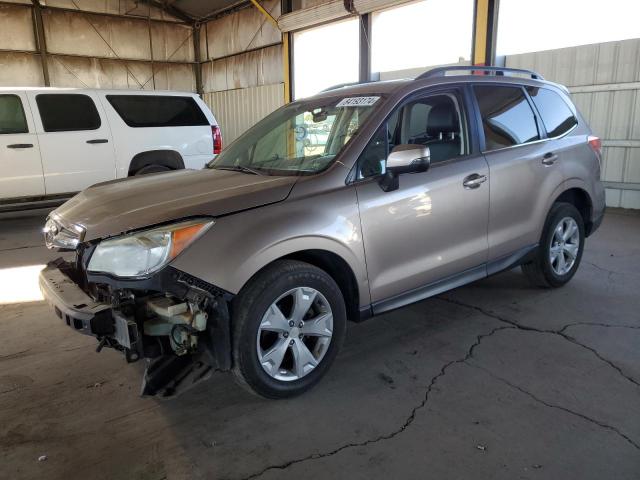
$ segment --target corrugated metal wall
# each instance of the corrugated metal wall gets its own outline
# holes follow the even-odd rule
[[[206,23],[200,28],[200,54],[203,61],[202,68],[204,99],[213,111],[223,131],[223,140],[226,145],[236,139],[239,135],[266,115],[284,104],[284,89],[281,32],[255,8],[248,8]],[[280,15],[280,0],[268,0],[260,3],[276,18]]]
[[[603,141],[603,165],[602,178],[607,188],[607,206],[640,209],[640,39],[627,40],[507,56],[505,62],[508,67],[532,69],[542,74],[546,79],[564,84],[568,87],[577,106],[594,131]]]
[[[195,91],[193,29],[162,11],[132,0],[48,0],[42,12],[50,85],[58,87],[161,89]],[[0,4],[0,86],[41,86],[45,84],[42,61],[35,31],[34,10],[31,2],[25,0],[24,5]]]

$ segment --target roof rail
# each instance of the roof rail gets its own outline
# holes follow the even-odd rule
[[[533,79],[540,80],[544,80],[542,75],[530,70],[491,66],[466,66],[450,66],[435,68],[427,71],[415,78],[415,80],[446,76],[446,72],[455,71],[470,71],[473,75],[476,72],[485,72],[485,74],[490,74],[498,76],[505,76],[511,74],[518,74],[530,76]]]
[[[351,82],[343,83],[331,86],[322,90],[317,93],[322,93],[342,88],[359,85],[371,83],[375,83],[375,81],[354,81],[356,82]]]

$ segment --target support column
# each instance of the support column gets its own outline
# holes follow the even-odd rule
[[[371,80],[371,20],[372,14],[368,13],[360,16],[359,41],[359,82],[367,82]]]
[[[33,6],[34,29],[35,41],[40,54],[44,83],[48,88],[50,85],[50,80],[48,68],[48,61],[42,14],[41,6],[38,0],[32,0]]]
[[[202,79],[202,68],[200,46],[200,32],[202,26],[198,25],[193,27],[192,33],[193,37],[194,53],[194,58],[195,62],[194,66],[196,86],[196,91],[202,98],[204,93]]]
[[[495,64],[496,54],[496,46],[498,19],[498,14],[499,0],[475,0],[472,54],[472,64],[488,66]]]

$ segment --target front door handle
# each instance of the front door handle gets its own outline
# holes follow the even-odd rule
[[[86,143],[91,144],[97,144],[108,143],[108,139],[93,139],[91,140],[87,140]]]
[[[547,166],[553,165],[557,160],[558,159],[558,155],[551,152],[549,152],[544,155],[542,159],[542,163]]]
[[[29,148],[33,148],[33,144],[11,144],[6,146],[8,147],[6,148],[17,149],[22,149]]]
[[[465,189],[475,189],[479,187],[483,183],[487,180],[487,176],[475,173],[468,176],[463,180],[463,185]]]

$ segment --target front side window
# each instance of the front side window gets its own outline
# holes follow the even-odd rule
[[[567,132],[577,124],[577,119],[565,101],[556,93],[549,89],[529,86],[527,90],[540,114],[543,123],[547,131],[548,137],[557,137]]]
[[[255,173],[269,175],[309,175],[325,170],[359,130],[371,113],[384,100],[379,96],[353,96],[345,98],[334,98],[295,102],[279,109],[257,124],[240,137],[209,164],[209,168],[251,171]]]
[[[0,134],[11,134],[28,133],[28,128],[26,119],[21,100],[17,95],[9,94],[7,95],[0,95]]]
[[[200,108],[192,97],[149,95],[107,95],[106,98],[119,115],[128,126],[136,128],[150,127],[207,126],[209,122]]]
[[[485,140],[485,150],[492,150],[526,143],[540,139],[533,111],[521,88],[493,85],[473,86],[481,114]]]
[[[89,96],[81,94],[40,94],[36,96],[36,100],[45,132],[55,132],[97,130],[101,125],[100,117],[93,101]]]
[[[468,154],[468,145],[465,124],[457,97],[452,94],[442,94],[421,98],[410,102],[396,110],[386,123],[382,126],[363,151],[358,161],[358,178],[365,178],[383,174],[385,170],[386,158],[395,146],[403,144],[423,145],[429,147],[432,164],[441,162]]]

